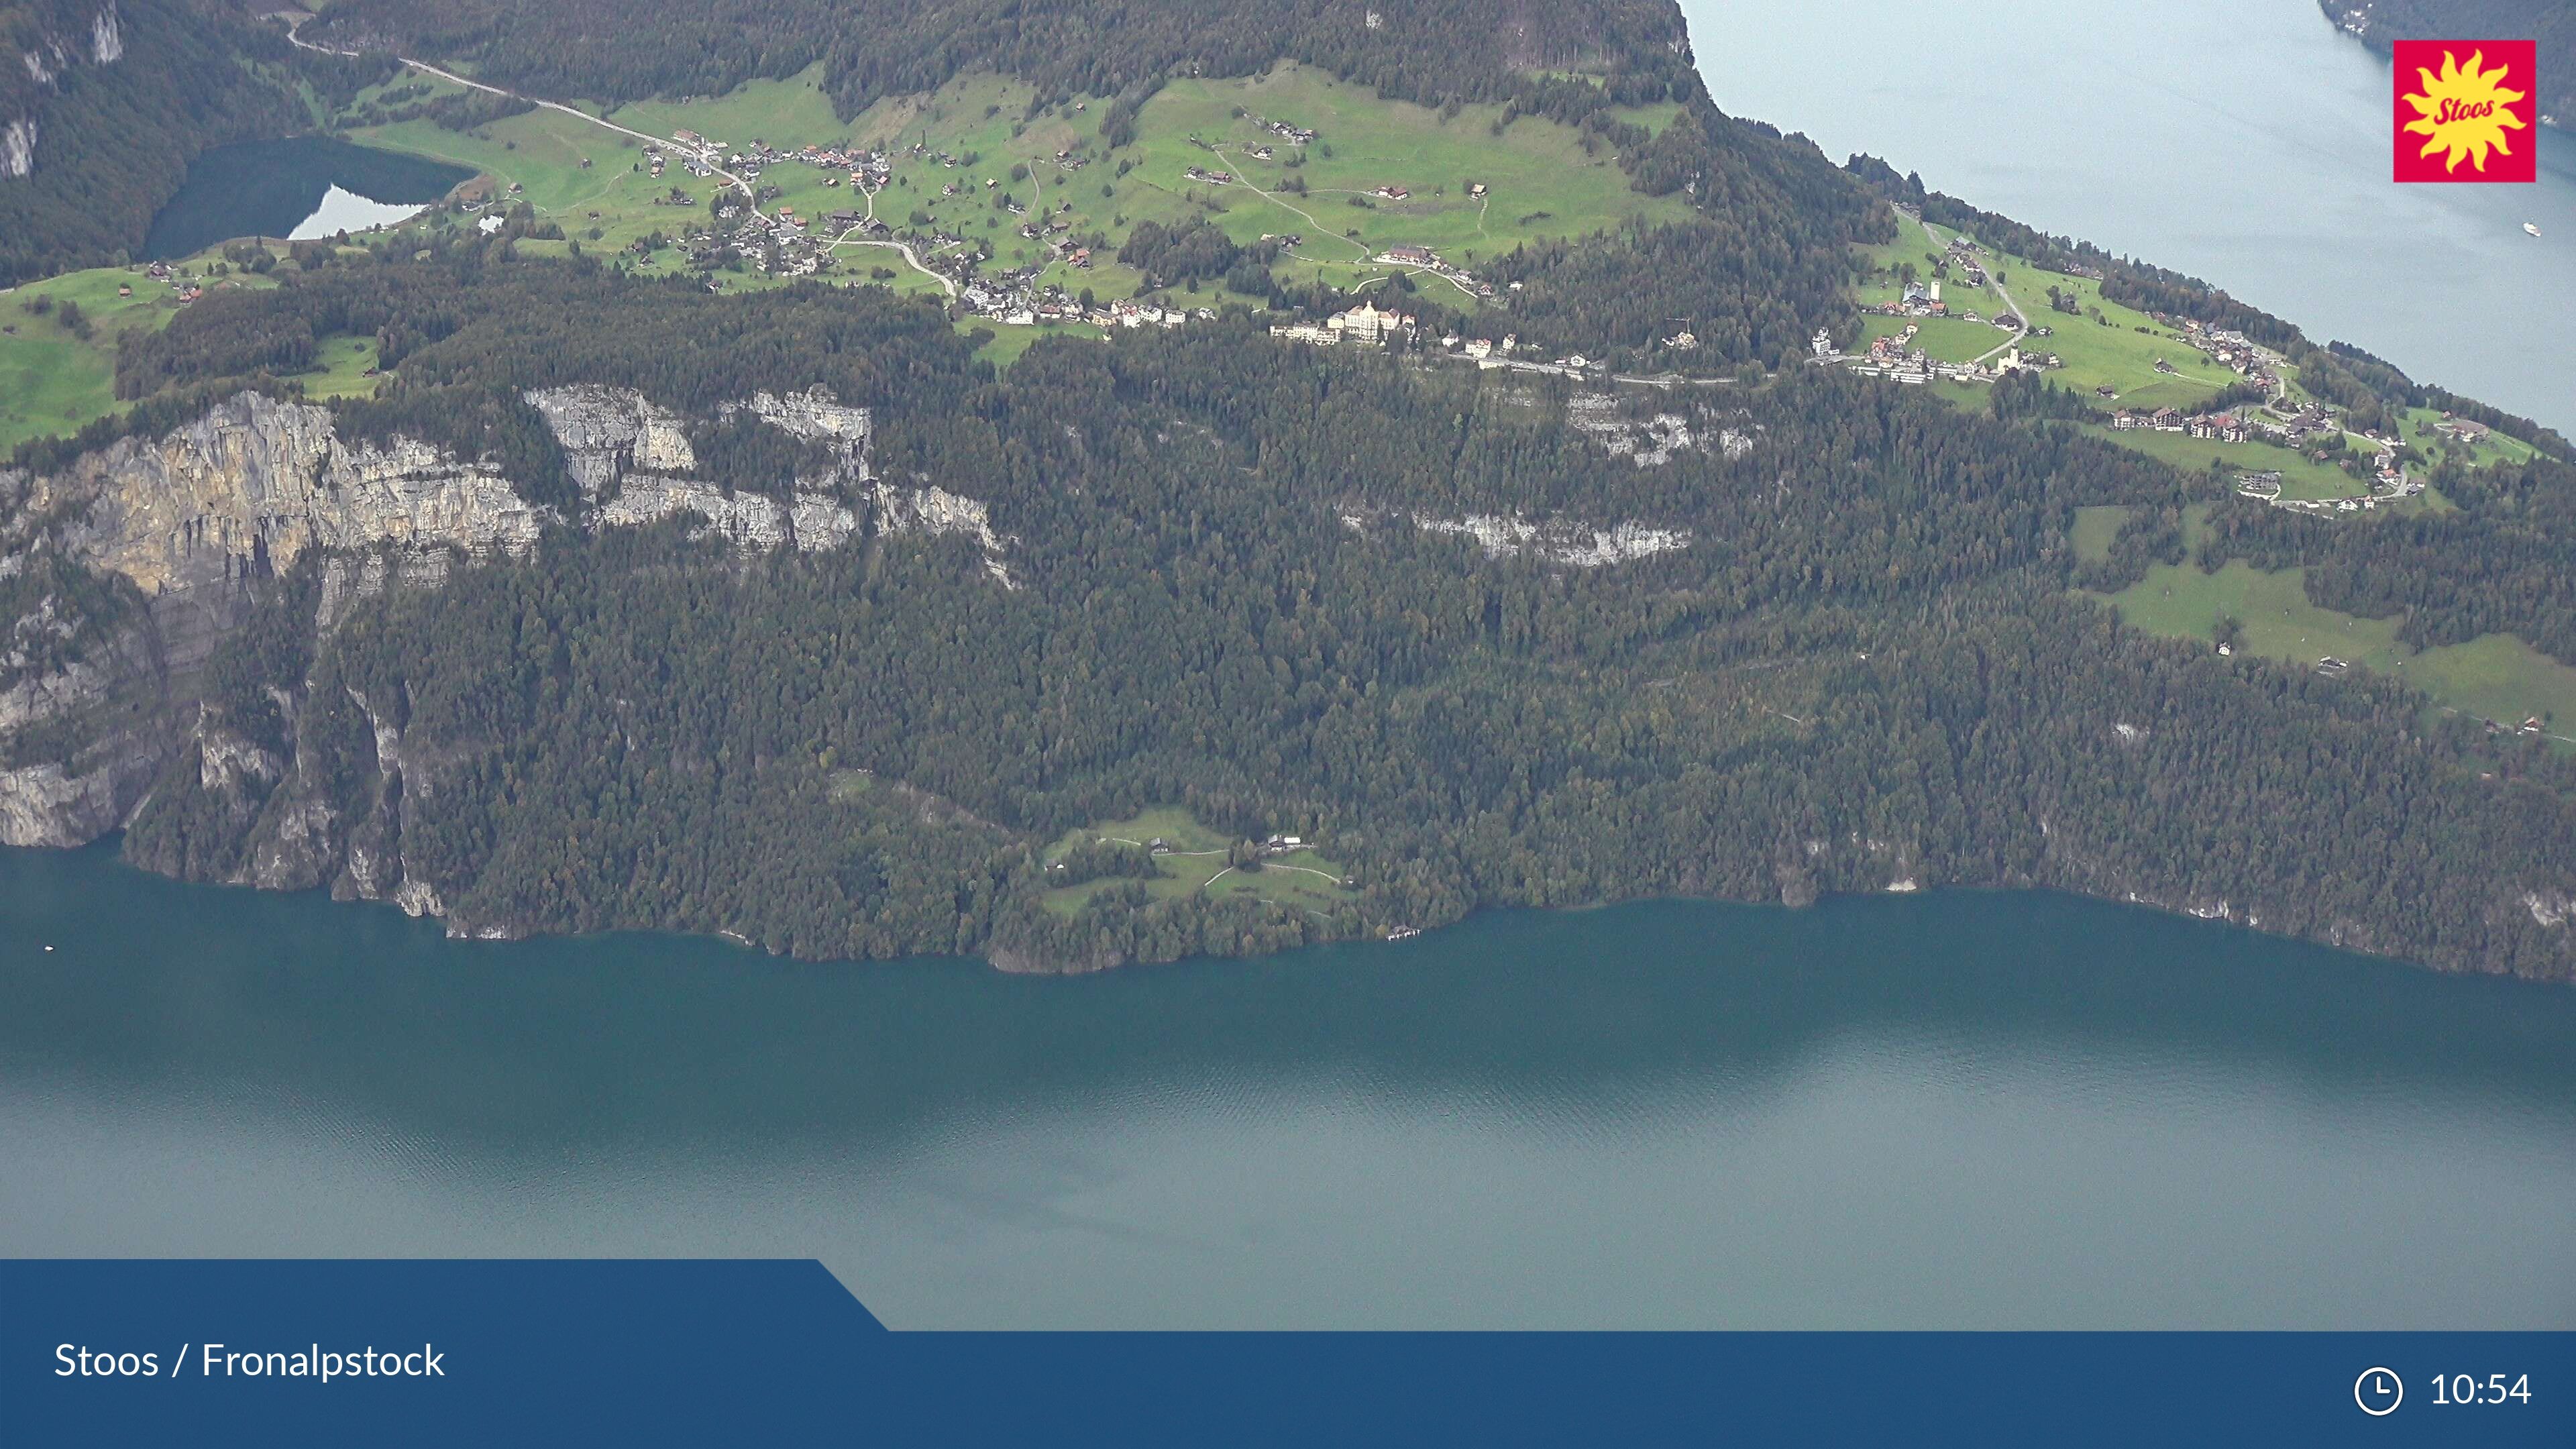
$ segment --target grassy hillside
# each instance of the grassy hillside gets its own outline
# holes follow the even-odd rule
[[[1138,846],[1161,839],[1169,851],[1154,857],[1157,873],[1143,882],[1148,897],[1161,902],[1203,892],[1212,896],[1257,899],[1286,909],[1322,912],[1359,898],[1345,883],[1347,870],[1310,849],[1288,851],[1265,858],[1256,869],[1229,866],[1228,849],[1238,843],[1201,825],[1186,809],[1159,806],[1125,820],[1107,821],[1069,832],[1041,855],[1049,866],[1080,845],[1103,840]],[[1107,877],[1047,891],[1042,902],[1048,911],[1065,916],[1075,915],[1094,894],[1122,883],[1122,878]]]
[[[2098,281],[2040,270],[2025,259],[1989,247],[1983,258],[1992,279],[1986,288],[1972,288],[1956,278],[1943,282],[1943,300],[1954,315],[1972,309],[1989,320],[2006,311],[2006,292],[2033,329],[2047,327],[2051,335],[2027,340],[2026,350],[2057,353],[2066,366],[2047,374],[2055,384],[2088,393],[2108,385],[2116,396],[2104,405],[2147,410],[2168,406],[2191,409],[2238,377],[2186,344],[2179,333],[2140,312],[2102,298]],[[1870,269],[1854,294],[1863,306],[1897,300],[1901,292],[1896,266],[1911,262],[1919,279],[1931,280],[1933,262],[1943,255],[1956,231],[1909,223],[1895,243],[1857,250]],[[1921,329],[1915,343],[1936,359],[1964,363],[2015,339],[1985,322],[1868,316],[1863,339],[1897,333],[1912,319]],[[2047,294],[2052,285],[2078,308],[2072,315],[2052,308]],[[2157,371],[2160,359],[2174,371]]]
[[[2511,726],[2533,715],[2551,720],[2556,734],[2576,734],[2576,669],[2540,653],[2510,634],[2491,634],[2457,645],[2418,651],[2397,639],[2399,618],[2366,619],[2315,606],[2305,595],[2303,569],[2263,571],[2238,560],[2206,572],[2196,562],[2152,567],[2138,583],[2105,598],[2128,624],[2165,637],[2210,640],[2222,619],[2241,625],[2238,651],[2310,666],[2328,655],[2404,682],[2441,705]],[[2102,558],[2127,509],[2080,509],[2073,543],[2082,557]],[[2198,548],[2206,506],[2189,510],[2190,542]]]
[[[1088,270],[1056,262],[1042,280],[1110,299],[1134,295],[1142,280],[1113,256],[1138,225],[1210,219],[1238,244],[1296,232],[1307,242],[1280,264],[1281,276],[1350,286],[1395,270],[1369,259],[1391,245],[1428,246],[1469,267],[1534,239],[1581,236],[1631,220],[1674,221],[1690,214],[1682,200],[1636,193],[1612,151],[1570,126],[1524,116],[1497,130],[1502,107],[1476,104],[1445,111],[1392,100],[1309,67],[1289,65],[1240,81],[1172,81],[1141,108],[1134,144],[1111,152],[1100,132],[1109,108],[1100,98],[1074,98],[1036,109],[1030,85],[990,74],[962,76],[931,93],[882,100],[848,123],[836,120],[817,68],[786,79],[753,81],[722,97],[629,104],[609,114],[614,123],[657,137],[686,128],[738,148],[759,140],[782,150],[847,143],[898,151],[893,178],[874,208],[901,233],[946,232],[990,243],[996,267],[1039,264],[1044,249],[1016,235],[1021,219],[996,205],[1002,194],[1033,212],[1065,207],[1071,235],[1106,238]],[[637,169],[641,143],[544,109],[456,133],[424,119],[352,130],[350,139],[474,167],[593,250],[620,248],[656,230],[672,235],[703,223],[715,184],[673,168],[658,182]],[[768,167],[761,180],[783,191],[772,205],[805,217],[868,208],[869,198],[822,170],[791,161]],[[842,269],[905,268],[890,252],[844,247]],[[1258,127],[1256,115],[1317,131],[1316,143],[1299,149]],[[1184,176],[1190,167],[1235,173],[1237,185],[1210,185]],[[676,185],[692,198],[688,207],[654,205]],[[1412,193],[1399,202],[1367,194],[1390,184]],[[728,286],[759,287],[764,279],[729,275]],[[648,266],[668,269],[676,259],[661,253]]]

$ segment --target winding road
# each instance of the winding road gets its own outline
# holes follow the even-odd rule
[[[1320,234],[1327,235],[1358,248],[1361,262],[1365,263],[1373,253],[1367,245],[1332,231],[1329,227],[1302,209],[1284,201],[1279,196],[1264,190],[1242,173],[1237,173],[1237,183],[1268,201],[1303,218],[1316,227]],[[1207,149],[1219,158],[1231,160],[1222,146],[1210,145]]]
[[[2003,303],[2010,314],[2023,320],[2026,328],[2028,324],[2028,314],[2004,287],[1996,270],[1987,268],[1988,285]],[[1969,365],[1981,365],[1988,359],[2017,344],[2022,338],[2023,332],[2017,330],[2002,343],[1973,359]],[[1936,249],[1946,251],[1948,244],[1942,240],[1930,223],[1921,221],[1918,216],[1917,221],[1929,241]]]
[[[836,248],[849,245],[887,247],[897,250],[912,267],[939,282],[948,298],[959,296],[960,288],[953,279],[926,266],[915,253],[909,243],[898,240],[880,240],[854,237],[853,233],[864,230],[865,222],[860,226],[849,228],[828,245]],[[874,221],[874,198],[877,192],[856,183],[854,171],[853,183],[867,199],[866,221]]]

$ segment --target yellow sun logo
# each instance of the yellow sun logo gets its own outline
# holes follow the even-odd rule
[[[2506,132],[2527,129],[2525,122],[2507,108],[2527,95],[2501,85],[2510,68],[2500,65],[2491,71],[2482,71],[2483,53],[2474,51],[2464,67],[2446,49],[2438,77],[2429,68],[2417,67],[2421,92],[2403,97],[2419,117],[2401,127],[2404,131],[2428,137],[2417,155],[2424,158],[2447,150],[2446,169],[2455,171],[2464,158],[2470,159],[2481,173],[2485,171],[2490,150],[2501,157],[2513,155]]]

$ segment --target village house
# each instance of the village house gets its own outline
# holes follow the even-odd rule
[[[1387,248],[1380,256],[1380,260],[1399,264],[1419,266],[1435,266],[1439,264],[1439,258],[1433,250],[1427,247],[1414,245],[1397,245]]]
[[[2492,431],[2484,425],[2446,412],[2434,426],[2433,431],[2440,435],[2473,445],[2486,441]]]

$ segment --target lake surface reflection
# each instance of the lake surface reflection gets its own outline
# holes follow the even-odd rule
[[[0,852],[0,1254],[723,1254],[819,1256],[896,1326],[2576,1326],[2576,991],[2435,974],[2143,911],[2044,894],[1945,893],[1787,910],[1681,903],[1483,917],[1415,941],[1051,979],[1006,977],[968,961],[791,965],[714,942],[653,937],[458,944],[383,907],[170,884],[89,853]]]
[[[439,199],[474,172],[427,158],[363,147],[328,138],[303,137],[228,145],[207,150],[192,163],[179,191],[155,216],[144,247],[147,259],[173,259],[237,237],[316,237],[383,223],[391,210],[406,215]]]

